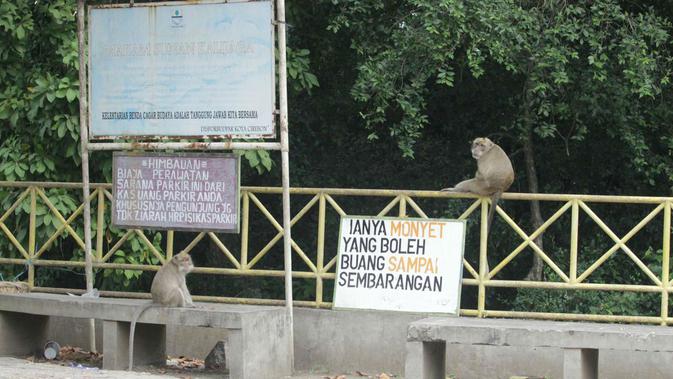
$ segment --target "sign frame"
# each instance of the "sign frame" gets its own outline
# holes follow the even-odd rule
[[[92,84],[93,80],[91,44],[92,38],[92,21],[88,22],[86,27],[87,41],[87,75],[89,79],[87,85],[87,118],[88,142],[95,144],[96,142],[113,141],[121,139],[137,142],[146,141],[178,141],[186,139],[194,139],[208,141],[230,141],[234,139],[275,139],[278,135],[278,116],[280,112],[276,107],[277,96],[276,92],[277,86],[276,71],[277,63],[275,49],[276,32],[274,22],[276,7],[275,0],[203,0],[195,1],[183,0],[185,1],[142,3],[103,4],[97,5],[87,5],[87,18],[91,20],[91,10],[99,9],[140,8],[140,7],[153,8],[168,6],[197,6],[201,5],[255,3],[266,2],[270,3],[271,9],[271,18],[269,22],[271,26],[271,47],[270,51],[271,61],[271,106],[272,110],[271,121],[271,133],[267,134],[202,134],[176,135],[140,134],[126,135],[122,134],[106,135],[100,134],[94,135],[92,125],[94,115],[91,111],[92,97]]]
[[[447,316],[459,316],[462,292],[462,284],[464,273],[464,267],[463,262],[465,251],[465,247],[467,228],[467,220],[412,217],[369,216],[365,215],[347,215],[341,217],[339,225],[339,239],[337,243],[337,249],[335,271],[335,283],[333,288],[332,309],[339,310],[365,310],[379,312],[394,312],[411,314],[418,313]],[[345,307],[335,306],[338,279],[339,277],[341,256],[342,244],[342,227],[344,219],[362,219],[385,220],[418,221],[430,221],[459,223],[463,224],[460,245],[459,274],[455,312],[439,312],[435,311],[386,309],[372,308]]]
[[[290,205],[289,132],[287,82],[287,30],[285,0],[271,0],[272,11],[271,20],[273,41],[277,41],[274,45],[277,50],[277,59],[274,51],[274,73],[272,77],[274,106],[278,102],[274,112],[276,117],[272,117],[274,124],[273,135],[264,138],[278,138],[278,142],[237,142],[230,135],[205,137],[195,136],[199,141],[180,139],[176,141],[154,136],[152,141],[144,141],[128,138],[122,142],[112,141],[98,142],[90,140],[89,131],[89,85],[87,63],[90,47],[86,37],[87,0],[77,0],[76,22],[79,70],[79,121],[82,180],[84,239],[85,279],[87,292],[93,291],[94,278],[90,202],[91,187],[89,177],[89,156],[92,151],[123,150],[159,150],[183,151],[242,150],[271,150],[279,152],[281,164],[283,247],[283,258],[285,293],[285,308],[288,318],[286,327],[291,346],[294,340],[293,326],[294,322],[292,282],[291,210]],[[94,320],[89,319],[89,345],[92,352],[96,350]],[[192,3],[200,1],[206,3],[228,2],[227,0],[188,0],[184,2]],[[291,348],[289,352],[291,362],[294,362],[294,352]],[[246,0],[230,0],[229,2],[240,2]],[[217,138],[227,139],[223,141],[211,140]],[[129,5],[133,6],[132,0]]]
[[[236,182],[235,196],[236,200],[235,204],[236,208],[237,221],[236,228],[218,229],[201,228],[179,227],[174,227],[168,226],[164,227],[148,226],[144,225],[116,224],[114,212],[116,199],[117,199],[116,186],[117,173],[114,169],[114,162],[113,164],[111,213],[111,225],[123,229],[141,229],[173,231],[203,232],[226,233],[240,234],[241,225],[241,188],[240,184],[241,176],[241,159],[240,155],[233,153],[199,153],[181,152],[177,153],[157,152],[127,152],[115,151],[113,154],[113,162],[118,156],[127,157],[173,157],[178,158],[183,157],[192,158],[235,158],[236,162],[235,172],[237,177]]]

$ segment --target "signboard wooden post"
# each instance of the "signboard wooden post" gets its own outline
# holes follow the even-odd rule
[[[454,220],[372,217],[343,217],[341,221],[335,284],[334,307],[436,313],[458,314],[460,307],[460,298],[465,231],[465,221]]]

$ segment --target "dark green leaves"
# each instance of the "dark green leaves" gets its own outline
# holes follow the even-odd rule
[[[568,140],[581,136],[591,119],[585,117],[588,113],[576,99],[600,91],[607,85],[619,96],[643,98],[652,98],[660,94],[662,87],[671,82],[670,23],[647,9],[638,14],[629,13],[613,0],[566,2],[521,2],[510,0],[491,0],[469,1],[390,0],[386,1],[333,1],[340,11],[332,21],[329,29],[336,31],[348,30],[352,35],[352,47],[359,55],[358,78],[352,89],[352,97],[361,103],[364,123],[376,137],[384,128],[396,139],[405,156],[412,156],[414,142],[428,123],[426,104],[432,82],[451,87],[456,85],[455,71],[467,69],[474,78],[482,78],[493,65],[499,65],[522,84],[511,88],[513,101],[518,102],[521,113],[513,124],[501,126],[506,130],[517,130],[517,125],[534,125],[536,135],[543,138],[552,138],[561,135]],[[591,104],[591,106],[611,107],[613,103]],[[625,110],[619,108],[614,110],[618,114]]]

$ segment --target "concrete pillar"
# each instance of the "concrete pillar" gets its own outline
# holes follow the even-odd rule
[[[563,374],[563,379],[598,379],[598,349],[577,349],[565,348],[564,351]]]
[[[166,356],[166,325],[161,325],[138,323],[136,325],[134,349],[134,366],[153,364],[165,364]],[[124,370],[128,368],[128,353],[130,322],[124,322],[112,321],[104,320],[103,325],[103,369]]]
[[[42,350],[43,347],[47,340],[48,316],[2,311],[0,311],[0,355],[16,355],[16,356],[33,354]]]
[[[442,341],[435,342],[407,341],[406,346],[405,379],[444,379],[446,368],[446,343]]]
[[[229,370],[229,374],[231,378],[248,378],[250,374],[249,372],[249,368],[245,367],[244,341],[242,330],[239,329],[235,330],[230,330],[225,342],[225,355],[226,365]]]

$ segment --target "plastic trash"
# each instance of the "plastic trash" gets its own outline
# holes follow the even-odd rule
[[[60,350],[60,346],[57,342],[53,341],[49,341],[45,344],[43,353],[44,357],[48,360],[52,360],[58,357]]]

